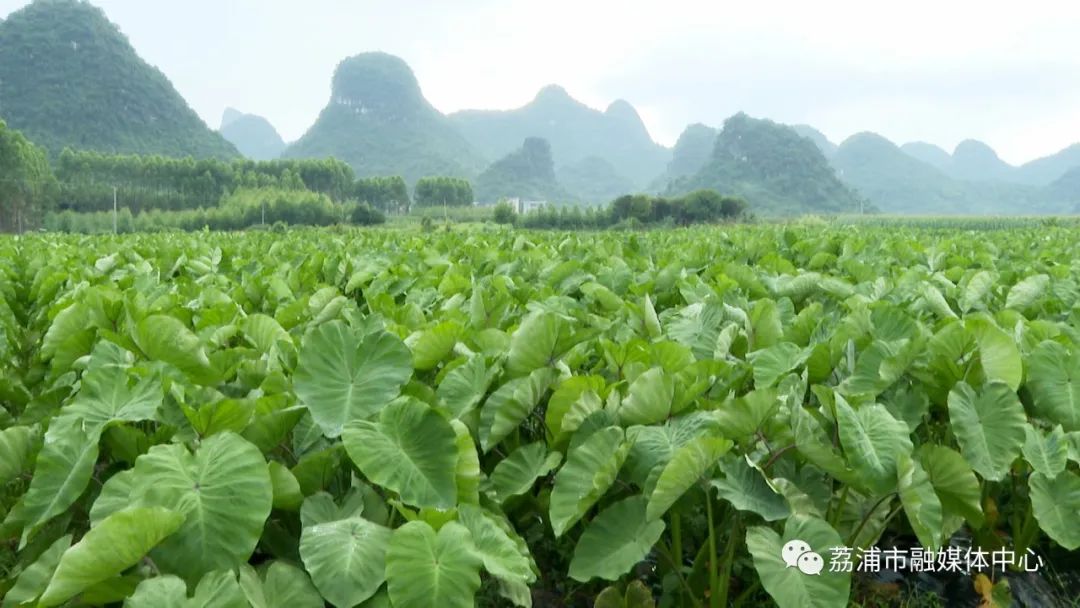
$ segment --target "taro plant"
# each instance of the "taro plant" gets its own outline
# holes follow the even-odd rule
[[[0,592],[3,606],[527,606],[670,607],[871,605],[879,591],[869,573],[893,545],[942,565],[983,555],[988,565],[955,571],[971,600],[1005,601],[1025,584],[1033,563],[1066,563],[1080,546],[1080,338],[1075,307],[1079,266],[1069,263],[1074,228],[1015,229],[957,236],[922,228],[745,226],[619,235],[468,230],[445,233],[298,230],[283,234],[132,235],[110,238],[35,236],[0,240]]]

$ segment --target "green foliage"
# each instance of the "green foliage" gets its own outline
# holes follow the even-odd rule
[[[672,151],[672,157],[667,166],[665,173],[654,182],[652,189],[659,191],[664,190],[670,182],[683,178],[688,178],[698,173],[711,157],[715,147],[718,131],[713,128],[700,123],[695,123],[686,127],[677,140]]]
[[[51,207],[55,201],[58,186],[44,151],[29,141],[19,132],[9,128],[0,119],[0,232],[19,232],[39,225],[44,215]]]
[[[55,155],[68,147],[112,153],[223,158],[235,158],[238,152],[224,138],[209,129],[178,93],[164,74],[141,59],[128,40],[98,7],[78,0],[38,0],[9,15],[0,25],[0,104],[4,120]]]
[[[496,223],[501,224],[514,224],[516,220],[516,212],[511,204],[504,200],[495,205],[493,213],[493,218]]]
[[[39,234],[0,238],[0,593],[3,605],[240,606],[580,606],[873,605],[866,573],[835,571],[804,574],[784,561],[785,545],[799,539],[828,561],[831,547],[948,546],[1034,551],[1063,571],[1080,542],[1080,457],[1075,414],[1078,340],[1075,326],[1080,266],[1060,263],[1075,249],[1077,226],[1018,223],[1014,229],[958,234],[938,229],[805,222],[608,233],[526,232],[484,226],[454,231],[293,229],[282,232],[145,234],[115,237]],[[985,583],[956,572],[956,601],[975,603]],[[1052,604],[1072,598],[1049,577],[1040,582]]]
[[[475,175],[484,164],[473,148],[444,116],[423,97],[415,76],[407,64],[399,58],[383,53],[363,53],[344,60],[338,66],[333,77],[331,99],[314,124],[300,139],[285,150],[282,158],[311,158],[334,157],[348,163],[360,177],[400,175],[410,183],[429,175],[446,175],[465,178]]]
[[[666,191],[671,195],[703,188],[713,189],[746,199],[758,213],[781,214],[816,212],[857,212],[861,204],[859,196],[841,181],[820,151],[811,141],[798,135],[788,127],[765,120],[754,119],[740,113],[728,119],[716,140],[712,154],[707,163],[692,176],[672,181]]]
[[[155,156],[117,156],[65,149],[58,159],[56,173],[62,187],[59,208],[78,212],[105,211],[113,209],[113,187],[118,189],[118,204],[136,213],[152,210],[171,211],[214,207],[228,194],[241,189],[258,189],[307,190],[326,195],[338,202],[354,197],[354,177],[351,169],[343,163],[332,159],[295,161],[201,160]]]
[[[407,211],[410,205],[410,200],[405,180],[399,176],[391,177],[371,177],[358,179],[354,184],[351,195],[357,200],[367,204],[376,209],[389,212],[398,212]]]
[[[652,197],[645,195],[628,195],[615,199],[611,204],[611,214],[614,221],[633,219],[643,223],[670,221],[680,225],[737,220],[746,214],[748,206],[744,200],[729,196],[723,196],[714,190],[698,190],[676,198]]]
[[[470,206],[474,201],[472,185],[466,180],[457,178],[441,176],[437,177],[424,177],[417,182],[414,189],[414,197],[416,206],[421,208],[428,207],[455,207]]]
[[[126,208],[119,209],[117,225],[119,233],[159,231],[173,229],[192,231],[208,228],[216,230],[240,230],[256,226],[275,224],[326,226],[348,222],[358,225],[373,225],[385,222],[385,215],[364,203],[348,202],[344,204],[335,203],[325,195],[303,190],[283,190],[275,188],[240,189],[224,197],[218,206],[177,211],[149,210],[136,215]],[[71,210],[47,215],[45,222],[46,229],[63,232],[93,233],[111,233],[113,229],[113,213],[109,211],[78,213]]]
[[[522,200],[567,201],[572,197],[556,180],[550,144],[545,139],[530,137],[525,139],[521,147],[495,162],[476,178],[477,199],[481,202],[490,203],[505,198],[517,198]]]

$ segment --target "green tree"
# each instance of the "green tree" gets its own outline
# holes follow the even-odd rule
[[[516,214],[511,204],[504,200],[496,204],[494,208],[493,217],[494,221],[499,224],[513,224],[516,218]]]
[[[28,140],[19,132],[8,128],[4,122],[0,120],[0,231],[19,232],[39,224],[54,201],[57,189],[56,180],[52,173],[45,151]]]
[[[357,201],[366,203],[380,210],[391,212],[407,212],[410,202],[407,187],[404,179],[400,176],[391,176],[389,177],[369,177],[356,180],[353,187],[352,195]]]
[[[440,176],[420,178],[414,189],[414,199],[417,207],[452,206],[466,206],[471,205],[474,199],[473,190],[470,181],[458,178]]]

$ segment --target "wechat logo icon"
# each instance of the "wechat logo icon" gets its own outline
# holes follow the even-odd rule
[[[802,573],[806,575],[820,575],[824,567],[824,561],[821,555],[813,551],[809,545],[804,541],[796,539],[787,543],[782,547],[781,556],[783,560],[788,568],[796,568]]]

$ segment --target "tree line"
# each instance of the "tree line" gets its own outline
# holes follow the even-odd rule
[[[43,226],[48,215],[50,228],[94,232],[99,224],[112,228],[114,200],[120,224],[123,215],[148,217],[131,224],[145,225],[149,220],[164,228],[197,225],[200,221],[211,227],[251,225],[252,213],[238,213],[236,206],[225,204],[239,193],[264,201],[271,200],[273,221],[319,224],[332,219],[365,224],[383,222],[383,213],[407,213],[415,206],[404,178],[395,176],[357,178],[349,165],[336,159],[285,160],[264,161],[175,158],[156,155],[116,155],[66,149],[51,163],[46,151],[0,121],[0,232],[18,232]],[[464,206],[473,204],[472,186],[467,180],[435,176],[420,179],[414,187],[416,207]],[[322,210],[309,217],[299,209],[301,204],[314,204]],[[339,206],[333,213],[327,212],[326,201]],[[282,199],[292,197],[296,203],[284,206]],[[259,221],[265,205],[259,204]]]
[[[370,225],[384,223],[385,215],[365,203],[351,201],[336,203],[325,194],[308,191],[285,190],[271,188],[241,189],[224,197],[219,205],[212,207],[170,211],[155,209],[136,214],[126,207],[119,209],[115,217],[112,211],[88,212],[63,211],[47,214],[43,226],[50,231],[83,233],[87,234],[110,233],[115,229],[120,233],[145,232],[174,229],[181,230],[199,230],[205,227],[214,230],[239,230],[261,225],[284,224],[300,226],[324,226],[349,223],[357,225]]]
[[[113,205],[113,187],[122,187],[126,206],[137,212],[154,209],[165,210],[180,210],[214,206],[226,195],[239,189],[272,188],[287,190],[305,190],[327,195],[332,201],[348,200],[354,188],[355,177],[349,165],[333,159],[264,161],[173,158],[160,156],[110,155],[89,151],[74,151],[66,148],[58,157],[55,172],[60,185],[58,209],[82,212],[111,210]]]
[[[746,201],[737,197],[725,196],[713,190],[698,190],[679,197],[667,197],[644,194],[625,195],[615,199],[606,207],[558,207],[550,206],[518,216],[507,202],[497,204],[492,215],[495,222],[507,224],[512,223],[525,228],[573,230],[578,229],[602,229],[614,227],[631,227],[645,225],[662,225],[683,226],[706,223],[737,221],[748,217],[749,207]]]
[[[47,211],[57,192],[58,186],[50,168],[46,151],[28,140],[19,132],[8,128],[0,119],[0,232],[22,232],[25,228],[34,226],[43,213]]]

